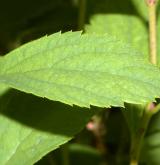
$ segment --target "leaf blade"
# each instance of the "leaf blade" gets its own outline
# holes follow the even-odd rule
[[[130,44],[134,48],[140,52],[141,52],[141,55],[146,59],[148,59],[149,54],[147,53],[149,52],[148,45],[148,34],[146,24],[142,19],[136,16],[120,14],[96,14],[91,18],[90,23],[89,25],[86,25],[86,33],[89,33],[94,34],[92,33],[104,34],[106,33],[116,37],[118,39]]]
[[[117,106],[123,106],[123,102],[138,103],[143,103],[147,101],[152,101],[155,97],[159,97],[159,85],[160,77],[154,76],[159,74],[159,69],[153,66],[143,59],[138,52],[126,45],[122,42],[104,35],[82,35],[78,32],[69,32],[62,34],[58,33],[38,40],[25,45],[18,49],[10,53],[1,60],[0,77],[0,83],[3,83],[20,90],[53,100],[63,102],[67,104],[73,104],[86,107],[92,105],[104,107],[109,107],[110,105]],[[131,51],[130,55],[127,54]]]
[[[0,97],[0,141],[1,139],[0,148],[0,153],[1,155],[0,160],[0,164],[5,165],[18,165],[20,161],[22,165],[27,165],[32,164],[39,160],[46,154],[53,150],[57,149],[61,145],[67,142],[72,139],[74,135],[81,131],[84,126],[91,117],[95,114],[95,110],[86,111],[86,109],[82,110],[81,108],[77,107],[71,107],[66,105],[40,98],[14,90],[10,90]]]

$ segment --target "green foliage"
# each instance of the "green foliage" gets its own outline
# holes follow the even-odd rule
[[[145,106],[143,105],[127,104],[125,104],[125,109],[122,109],[122,111],[125,117],[128,124],[131,136],[132,139],[136,134],[140,124],[141,118],[143,116],[143,112],[145,108]]]
[[[135,16],[130,15],[110,14],[98,14],[92,17],[90,24],[86,26],[86,32],[91,34],[95,33],[102,34],[110,34],[114,36],[119,39],[131,44],[135,49],[141,51],[139,52],[143,52],[143,55],[142,55],[145,59],[148,58],[149,52],[148,47],[148,30],[146,24],[146,20],[148,19],[147,8],[145,4],[140,1],[134,0],[133,0],[133,4],[134,4],[137,10],[138,15],[133,15]],[[159,136],[158,132],[154,133],[149,133],[149,134],[146,139],[144,145],[142,153],[141,151],[142,162],[146,162],[145,163],[158,165],[160,163],[159,156],[157,156],[159,153]],[[132,139],[136,136],[144,110],[146,105],[125,104],[125,109],[121,109],[127,121],[131,136]],[[158,121],[157,117],[155,122],[153,122],[149,125],[154,128],[158,126],[157,120]],[[160,24],[159,17],[158,18],[158,25],[157,29],[159,29]],[[159,64],[159,56],[159,45],[158,48],[158,66]],[[160,37],[159,38],[160,33],[158,33],[158,42]],[[158,15],[159,16],[159,12]]]
[[[159,158],[160,152],[160,126],[159,128],[160,122],[160,113],[159,113],[153,117],[151,121],[150,126],[146,135],[142,151],[142,154],[141,161],[146,164],[149,165],[151,164],[158,165],[160,164],[160,156]]]
[[[88,120],[95,112],[93,109],[89,111],[83,108],[83,110],[76,106],[72,107],[56,102],[49,101],[45,99],[40,98],[14,90],[9,90],[5,94],[1,96],[0,101],[0,138],[1,143],[0,144],[0,164],[17,165],[21,164],[26,165],[32,164],[38,160],[43,156],[49,152],[57,148],[61,145],[67,142],[77,133],[81,130]]]
[[[159,69],[147,63],[144,59],[139,57],[139,53],[131,49],[129,46],[125,48],[124,43],[115,39],[107,37],[104,35],[82,35],[77,32],[69,32],[64,34],[58,33],[29,43],[10,53],[1,59],[1,83],[3,83],[26,92],[32,93],[42,97],[46,97],[50,99],[56,100],[70,104],[76,104],[80,106],[88,106],[91,104],[101,106],[109,106],[111,105],[122,106],[124,101],[138,103],[152,100],[156,96],[158,96],[157,85],[159,81],[155,76],[155,72],[159,73]],[[2,120],[5,126],[1,127],[13,135],[7,135],[13,138],[14,133],[13,132],[15,129],[15,139],[17,139],[16,144],[20,142],[20,149],[7,161],[10,165],[10,162],[15,163],[19,160],[24,159],[23,155],[21,155],[21,149],[28,154],[26,165],[36,161],[43,155],[69,140],[72,137],[56,136],[54,132],[60,128],[64,128],[61,124],[67,124],[62,121],[71,121],[67,118],[63,119],[61,115],[62,113],[65,118],[67,113],[61,111],[62,107],[58,107],[49,113],[45,107],[52,109],[49,104],[42,105],[38,102],[34,102],[32,98],[28,100],[27,96],[21,96],[21,92],[17,97],[13,96],[8,100],[11,100],[5,109],[10,111],[10,107],[12,112],[11,117],[21,122],[34,127],[33,121],[25,121],[26,119],[21,118],[16,119],[19,115],[24,117],[29,116],[33,117],[34,122],[38,123],[35,119],[36,113],[32,115],[33,111],[27,111],[28,107],[25,105],[33,106],[28,108],[34,110],[33,107],[37,105],[39,120],[41,120],[40,109],[42,109],[42,116],[44,120],[44,113],[47,114],[46,121],[41,122],[40,128],[45,123],[49,122],[49,126],[53,126],[57,126],[48,139],[44,139],[45,142],[33,151],[23,149],[23,144],[19,139],[24,139],[32,131],[23,125],[8,121],[6,123],[3,115]],[[33,150],[31,146],[37,144],[37,136],[43,139],[43,133],[36,130],[30,135],[31,139],[27,138],[25,143],[28,144],[29,149]],[[2,150],[2,156],[6,154],[3,152],[11,152],[15,148],[12,146],[8,146],[9,150]],[[69,136],[72,136],[81,129],[74,124],[76,131]],[[83,119],[86,121],[89,117],[81,114]],[[131,55],[127,57],[125,53],[132,51]],[[122,92],[125,83],[127,92]],[[68,116],[73,117],[73,111],[69,110],[70,114]],[[5,138],[3,144],[7,146],[8,142]],[[18,105],[16,101],[20,101],[22,105],[20,107]],[[2,98],[2,105],[5,105],[5,99]],[[8,128],[8,125],[12,125],[11,132]],[[17,132],[22,132],[22,137],[17,134]],[[23,115],[17,110],[20,108],[23,113]],[[44,136],[46,136],[47,129],[45,128]],[[64,129],[62,132],[57,134],[65,134]],[[12,108],[16,110],[14,116]],[[32,114],[29,114],[24,115],[25,111]],[[76,109],[75,114],[79,116],[78,112]],[[2,163],[5,162],[5,157],[3,157]],[[8,94],[5,98],[7,98],[12,94]],[[84,125],[79,122],[79,126]],[[110,92],[109,96],[105,95]],[[46,123],[44,127],[48,127]],[[53,144],[49,141],[53,140]],[[69,124],[71,128],[73,125]],[[6,110],[5,113],[9,114]],[[4,111],[2,106],[2,112]],[[57,123],[61,121],[63,123]],[[68,128],[66,128],[68,133]],[[58,141],[55,139],[57,137]]]
[[[119,40],[121,40],[128,44],[132,45],[132,47],[133,47],[140,52],[142,52],[141,56],[144,56],[144,58],[148,59],[148,37],[147,28],[143,21],[138,17],[136,16],[125,15],[115,14],[96,14],[98,15],[94,15],[90,22],[90,24],[86,26],[86,32],[89,33],[94,34],[92,33],[104,34],[106,33],[110,35],[114,36]]]
[[[45,155],[71,140],[78,132],[82,130],[91,117],[103,109],[91,106],[108,107],[115,111],[113,106],[126,108],[122,110],[125,120],[120,110],[116,115],[112,111],[108,111],[109,116],[103,126],[108,132],[104,140],[100,133],[92,130],[96,138],[96,142],[102,142],[97,138],[102,138],[108,151],[107,155],[104,151],[103,155],[108,159],[107,164],[125,164],[129,158],[129,137],[133,138],[136,134],[139,127],[144,109],[144,105],[159,96],[160,90],[160,71],[158,67],[151,65],[148,61],[149,49],[148,42],[149,38],[148,31],[148,13],[147,8],[144,2],[137,0],[125,0],[121,1],[113,0],[87,0],[87,11],[86,20],[91,18],[90,23],[85,28],[85,34],[78,32],[56,33],[39,39],[20,46],[22,43],[40,36],[56,32],[60,30],[65,31],[77,29],[78,4],[79,0],[23,0],[23,2],[19,0],[10,1],[6,0],[2,0],[0,9],[0,19],[1,23],[0,32],[1,37],[0,42],[0,53],[7,52],[15,47],[19,47],[4,56],[0,58],[0,153],[0,164],[5,165],[26,165],[33,164],[39,160]],[[147,164],[152,164],[156,165],[160,164],[159,156],[160,150],[159,131],[159,114],[153,118],[145,139],[141,156],[141,162]],[[70,164],[99,164],[102,160],[102,154],[93,147],[89,147],[88,141],[86,146],[79,144],[69,144],[69,151]],[[53,156],[59,165],[63,164],[62,154],[57,149]],[[42,161],[36,164],[50,164],[47,155]],[[158,30],[160,26],[160,17],[158,17]],[[160,39],[160,33],[158,33],[156,38]],[[160,51],[158,45],[158,55]],[[91,141],[91,137],[87,138]],[[158,58],[160,62],[160,56]]]
[[[123,106],[123,102],[138,103],[142,103],[150,101],[159,96],[159,92],[158,85],[160,81],[159,73],[159,69],[151,65],[146,61],[139,57],[139,53],[126,46],[123,42],[113,39],[105,35],[82,35],[78,32],[69,32],[64,34],[58,33],[38,40],[25,45],[10,53],[4,57],[0,64],[0,82],[17,89],[53,100],[60,101],[69,104],[73,104],[86,107],[93,105],[104,107],[109,107],[110,105],[117,106]],[[129,52],[130,56],[126,56]]]

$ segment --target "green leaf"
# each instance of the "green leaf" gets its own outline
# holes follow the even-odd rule
[[[137,16],[143,21],[145,22],[143,23],[148,22],[149,18],[148,7],[145,1],[146,0],[142,1],[136,0],[132,0],[132,2],[136,9],[138,14]],[[157,0],[158,3],[157,6],[158,7],[157,12],[158,10],[157,14],[159,15],[160,2],[158,2],[160,0]]]
[[[75,106],[71,107],[57,102],[50,101],[46,99],[40,98],[14,90],[10,90],[0,97],[0,160],[0,165],[30,165],[34,163],[40,159],[46,154],[51,151],[57,148],[61,145],[67,142],[77,133],[84,127],[87,122],[95,112],[93,109],[89,111]]]
[[[145,1],[146,0],[142,1],[136,0],[132,0],[132,2],[136,9],[139,17],[140,17],[142,21],[147,21],[148,19],[148,8]]]
[[[123,106],[123,102],[136,103],[142,103],[148,101],[153,101],[155,97],[159,97],[160,89],[159,83],[160,81],[160,72],[158,68],[150,64],[142,58],[140,57],[141,55],[122,42],[105,35],[82,35],[78,32],[69,32],[64,34],[57,33],[48,37],[44,37],[23,46],[5,56],[3,60],[0,61],[0,82],[14,88],[43,97],[53,100],[69,104],[73,104],[86,107],[92,105],[104,107],[109,107],[110,105],[117,106]]]
[[[86,32],[89,33],[94,34],[92,33],[104,34],[106,33],[116,37],[118,39],[124,41],[124,42],[129,44],[137,50],[141,52],[142,52],[142,56],[144,56],[144,58],[148,59],[148,51],[149,53],[148,46],[148,35],[147,28],[145,24],[142,20],[142,19],[136,16],[119,14],[98,14],[93,16],[90,22],[90,25],[87,25],[86,28]]]

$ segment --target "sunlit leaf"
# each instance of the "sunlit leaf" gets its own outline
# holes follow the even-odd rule
[[[0,62],[0,82],[9,86],[23,91],[28,93],[32,93],[38,96],[45,97],[49,99],[69,104],[73,104],[86,107],[92,105],[104,107],[109,107],[110,105],[117,106],[123,106],[123,102],[136,103],[143,103],[147,101],[152,101],[155,97],[159,97],[160,88],[159,84],[160,80],[160,70],[142,58],[140,53],[139,53],[122,42],[116,39],[111,38],[106,35],[82,35],[78,32],[70,32],[62,34],[57,33],[48,37],[44,37],[38,40],[34,41],[19,48],[5,56]]]

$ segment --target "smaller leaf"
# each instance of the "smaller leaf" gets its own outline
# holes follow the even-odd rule
[[[118,39],[124,41],[124,42],[129,44],[137,50],[143,54],[141,54],[144,58],[148,59],[148,51],[149,53],[148,44],[148,33],[146,24],[144,23],[142,19],[136,16],[120,14],[97,14],[92,17],[92,18],[89,25],[86,26],[86,33],[89,33],[94,34],[92,33],[104,34],[106,33],[110,35],[114,36]]]
[[[143,1],[135,0],[131,0],[137,11],[138,15],[141,19],[143,21],[148,21],[148,8],[146,4],[145,0]]]

